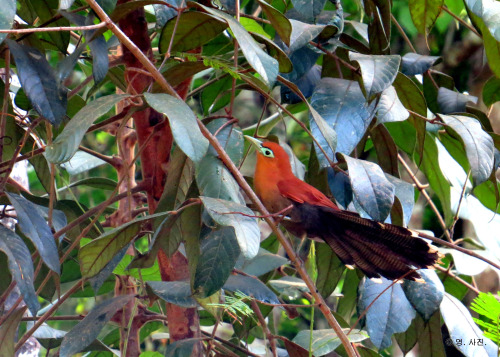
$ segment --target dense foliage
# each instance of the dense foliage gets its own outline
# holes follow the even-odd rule
[[[50,356],[111,356],[119,353],[123,356],[324,356],[334,351],[343,356],[374,356],[414,350],[420,356],[497,355],[499,303],[493,294],[480,293],[480,289],[496,292],[499,284],[483,288],[480,277],[491,265],[500,269],[500,193],[497,175],[500,144],[500,2],[492,0],[366,0],[362,1],[306,0],[198,0],[3,0],[0,9],[0,191],[1,217],[0,234],[0,356],[12,356],[19,350]],[[303,241],[286,233],[263,208],[252,189],[254,154],[242,135],[278,140],[287,149],[295,175],[332,197],[339,206],[374,220],[431,231],[443,258],[436,270],[420,270],[423,282],[366,279],[358,269],[347,269],[324,243]]]

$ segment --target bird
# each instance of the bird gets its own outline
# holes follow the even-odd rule
[[[287,231],[300,238],[306,237],[327,243],[343,264],[349,267],[357,266],[368,278],[378,278],[382,277],[392,280],[406,279],[423,282],[417,269],[429,269],[439,262],[441,255],[435,248],[419,237],[417,232],[395,225],[364,218],[357,213],[341,209],[321,191],[299,179],[293,174],[288,155],[280,145],[271,141],[262,141],[250,136],[244,136],[256,147],[257,159],[253,183],[255,192],[268,211],[273,214],[279,213],[287,216],[281,222]]]

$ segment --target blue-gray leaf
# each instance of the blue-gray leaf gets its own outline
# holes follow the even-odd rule
[[[406,296],[412,305],[427,323],[434,313],[438,310],[444,295],[444,287],[442,283],[434,270],[424,269],[419,269],[418,272],[425,281],[425,283],[407,280],[404,280],[403,285],[403,289]]]
[[[444,87],[440,87],[438,91],[438,95],[437,100],[441,113],[445,114],[461,112],[466,112],[466,104],[469,102],[477,103],[478,98],[476,97],[464,94],[448,89]]]
[[[402,58],[402,64],[401,72],[408,76],[412,76],[418,74],[422,74],[428,70],[433,66],[441,62],[443,58],[436,56],[430,56],[422,55],[415,53],[406,53]]]
[[[230,275],[223,287],[226,290],[234,292],[239,291],[246,295],[254,297],[257,300],[265,303],[276,304],[281,304],[275,293],[259,280],[256,278],[240,275]]]
[[[16,0],[5,0],[2,5],[2,9],[0,12],[0,29],[7,30],[11,28],[13,24],[16,13]],[[7,33],[0,33],[0,44],[7,37]]]
[[[167,302],[183,307],[188,308],[197,307],[197,302],[192,296],[190,285],[189,281],[176,281],[172,282],[154,281],[148,281],[147,284],[153,291],[155,295],[156,295]]]

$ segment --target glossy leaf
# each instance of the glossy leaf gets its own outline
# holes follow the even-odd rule
[[[171,282],[161,281],[150,281],[146,283],[152,290],[154,293],[156,295],[167,302],[186,308],[195,307],[198,305],[196,301],[192,296],[191,288],[189,282],[185,281],[175,281]]]
[[[30,252],[20,237],[10,230],[2,225],[0,225],[0,251],[4,252],[8,259],[8,268],[22,295],[31,313],[35,316],[40,307],[34,287],[33,283],[34,275],[33,265]]]
[[[365,89],[368,99],[372,98],[374,95],[382,92],[391,86],[395,79],[398,72],[401,59],[400,55],[375,56],[377,55],[366,55],[358,53],[349,52],[349,60],[358,62],[361,70],[364,89]]]
[[[341,342],[333,330],[329,329],[325,329],[321,330],[313,330],[311,335],[311,330],[304,330],[299,332],[292,341],[307,350],[312,350],[314,356],[322,356],[328,354],[333,351],[339,346],[341,345]],[[351,331],[348,329],[344,329],[344,333],[350,332],[348,336],[349,341],[353,343],[363,341],[369,337],[364,331],[355,329]]]
[[[468,161],[471,168],[471,174],[475,185],[479,185],[488,179],[493,169],[494,159],[494,146],[492,138],[486,132],[482,130],[481,124],[475,119],[470,117],[455,115],[450,116],[446,115],[439,115],[447,125],[447,129],[452,135],[457,134],[465,147]]]
[[[167,357],[178,357],[191,356],[195,345],[201,342],[201,338],[188,338],[190,339],[185,339],[173,342],[168,345],[167,346],[164,356]]]
[[[36,111],[45,118],[52,124],[58,126],[62,121],[66,114],[67,100],[66,88],[64,88],[56,78],[55,71],[49,64],[42,53],[34,48],[19,44],[15,41],[7,39],[6,41],[15,60],[19,78],[23,89]]]
[[[101,330],[114,314],[126,304],[132,301],[134,297],[131,295],[122,295],[104,301],[95,306],[86,316],[86,317],[75,326],[65,336],[61,344],[59,355],[62,357],[69,357],[81,351],[96,339]]]
[[[496,40],[500,42],[500,27],[498,26],[500,18],[500,5],[496,1],[486,0],[465,0],[465,3],[470,9],[474,14],[481,18],[485,25],[488,29],[491,34]]]
[[[230,275],[223,287],[223,289],[234,292],[239,291],[246,295],[251,296],[257,300],[261,302],[272,304],[280,304],[279,300],[273,291],[266,286],[266,285],[256,278],[242,275]]]
[[[325,6],[326,0],[292,0],[293,8],[297,14],[301,14],[301,18],[306,22],[310,23],[314,22],[315,18],[319,15]]]
[[[377,155],[377,162],[384,172],[394,176],[395,177],[399,177],[398,155],[398,151],[396,145],[389,132],[383,125],[379,125],[371,129],[370,134],[372,141],[374,147]]]
[[[169,121],[173,136],[177,144],[189,158],[195,162],[199,162],[205,154],[209,145],[208,140],[204,137],[199,129],[196,116],[186,103],[181,100],[166,94],[157,94],[145,93],[144,95],[146,100],[151,107],[157,111],[166,115]]]
[[[495,77],[491,77],[485,84],[483,88],[482,94],[483,102],[484,102],[486,106],[490,106],[495,103],[499,101],[500,101],[500,79]]]
[[[302,296],[302,292],[310,292],[307,286],[303,280],[293,276],[285,276],[275,280],[270,280],[269,283],[275,290],[291,299],[296,299]]]
[[[215,9],[206,7],[202,5],[197,5],[199,6],[209,13],[222,19],[228,24],[231,30],[242,50],[244,55],[251,66],[259,73],[266,84],[271,88],[274,83],[278,74],[278,61],[265,53],[245,29],[231,16]]]
[[[467,356],[471,355],[480,354],[487,356],[495,356],[497,353],[497,345],[484,336],[482,332],[473,321],[470,313],[464,305],[455,297],[447,293],[446,292],[440,307],[441,314],[450,334],[451,341],[461,340],[462,341],[467,341],[481,339],[483,340],[483,346],[472,345],[468,343],[464,343],[460,345],[454,344],[454,346]]]
[[[59,165],[68,172],[68,174],[72,176],[87,172],[96,167],[106,164],[106,162],[101,159],[86,152],[78,150],[74,154],[69,160]]]
[[[204,298],[212,295],[218,291],[224,284],[228,278],[234,267],[240,251],[236,240],[234,228],[230,227],[224,227],[213,231],[201,241],[201,253],[199,257],[193,285],[193,289],[196,294]]]
[[[16,14],[16,0],[8,0],[3,3],[4,7],[0,11],[0,29],[5,30],[11,29],[12,26],[14,21],[14,18]],[[0,33],[0,44],[5,39],[7,35],[6,33],[2,33],[1,35]]]
[[[309,98],[313,92],[314,88],[321,78],[321,66],[314,65],[303,76],[299,78],[294,81],[297,87],[305,98]],[[280,92],[282,103],[286,103],[293,104],[301,102],[302,98],[297,95],[294,91],[287,86],[281,86],[281,90]]]
[[[388,181],[380,167],[373,163],[366,161],[352,158],[346,155],[341,155],[348,165],[349,176],[353,190],[354,196],[363,209],[374,219],[383,222],[389,214],[394,200],[395,188],[393,184]]]
[[[405,226],[409,225],[415,203],[415,189],[412,184],[390,175],[386,174],[386,178],[394,185],[395,189],[395,195],[401,205],[403,212],[403,221],[401,225]]]
[[[400,284],[396,283],[381,295],[380,294],[393,282],[383,278],[381,284],[370,279],[365,279],[359,289],[359,310],[364,311],[373,302],[366,314],[366,326],[370,339],[377,348],[382,349],[386,348],[392,344],[391,337],[394,333],[406,331],[415,315],[415,311],[405,296],[402,288]]]
[[[260,231],[255,218],[246,216],[245,215],[254,216],[253,212],[247,207],[237,203],[220,199],[216,199],[208,197],[201,197],[206,210],[212,219],[219,224],[225,226],[232,226],[235,230],[236,236],[241,252],[247,259],[251,259],[257,255],[260,243]],[[239,214],[241,213],[246,215]]]
[[[412,19],[415,26],[420,33],[427,36],[431,29],[434,25],[437,19],[441,12],[441,9],[444,3],[444,0],[409,0],[409,7]]]
[[[438,91],[438,96],[437,100],[441,113],[445,114],[461,112],[466,112],[466,104],[469,102],[477,103],[477,97],[467,95],[450,90],[446,88],[441,87]]]
[[[325,156],[324,157],[323,151],[328,154],[336,152],[337,142],[337,134],[335,131],[317,111],[312,106],[309,108],[310,116],[311,132],[315,138],[319,143],[322,149],[321,151],[315,144],[315,149],[319,152],[318,158],[320,158],[320,166],[324,167],[329,166],[329,162]],[[334,157],[329,157],[331,161]]]
[[[243,158],[244,150],[244,142],[243,135],[240,128],[235,125],[226,125],[227,120],[223,119],[215,119],[206,125],[207,129],[213,134],[216,135],[217,140],[231,159],[236,165],[240,165]],[[218,157],[217,153],[213,147],[210,147],[208,152],[213,156]]]
[[[0,326],[0,355],[5,356],[15,356],[15,342],[19,325],[23,316],[24,310],[23,308],[19,308],[13,311],[6,321]]]
[[[280,37],[283,42],[288,46],[290,46],[290,38],[292,30],[292,26],[290,22],[287,17],[280,12],[275,8],[263,0],[258,0],[259,4],[261,5],[262,9],[266,16],[271,22],[274,28]]]
[[[308,24],[303,22],[291,19],[290,21],[292,28],[290,39],[290,45],[287,52],[291,53],[307,45],[311,41],[321,34],[323,31],[328,32],[329,35],[332,36],[336,33],[338,29],[333,26]]]
[[[116,268],[127,252],[127,251],[131,244],[125,246],[119,251],[115,254],[113,258],[103,267],[101,271],[91,278],[90,277],[89,282],[96,295],[106,280]]]
[[[176,17],[172,18],[166,23],[161,32],[159,46],[160,53],[164,53],[168,51],[170,43],[172,43],[170,52],[184,52],[201,46],[208,42],[224,31],[228,27],[227,23],[212,15],[206,13],[193,11],[182,13],[178,22]],[[174,35],[173,40],[171,35]]]
[[[326,298],[332,294],[344,273],[345,266],[329,246],[324,243],[316,243],[316,263],[318,274],[316,281],[316,287],[321,295]]]
[[[260,34],[254,33],[252,31],[251,36],[259,43],[264,44],[268,53],[279,62],[279,72],[283,73],[287,73],[292,72],[293,66],[291,61],[283,50],[274,42],[268,38]]]
[[[438,310],[444,295],[444,287],[434,270],[422,269],[417,270],[425,283],[407,280],[404,280],[403,285],[403,289],[407,298],[415,309],[423,318],[425,322],[428,322],[434,313]]]
[[[50,228],[38,209],[37,206],[21,196],[11,193],[6,193],[12,205],[16,211],[19,226],[24,234],[32,241],[43,260],[48,267],[57,274],[60,274],[60,267],[58,249],[56,245],[54,237]]]
[[[113,95],[105,96],[89,103],[76,114],[68,123],[63,130],[51,144],[46,147],[45,156],[50,163],[63,163],[70,160],[77,151],[82,140],[89,127],[100,117],[105,114],[115,106],[120,101],[128,97],[128,95],[115,94]]]
[[[412,76],[418,74],[422,74],[427,71],[433,66],[441,62],[442,58],[438,56],[432,56],[422,55],[415,53],[411,52],[404,55],[401,60],[401,72],[407,76]]]
[[[404,106],[400,100],[398,96],[395,88],[391,85],[382,92],[379,102],[377,106],[377,124],[389,122],[402,121],[407,119],[411,115],[408,111]]]
[[[336,151],[349,155],[364,135],[367,128],[374,114],[374,106],[367,103],[357,82],[340,79],[328,78],[322,78],[316,87],[311,98],[311,105],[337,134],[337,144]],[[318,157],[322,166],[326,166],[324,157],[318,153]],[[315,123],[311,120],[311,130],[315,133]],[[331,150],[326,153],[333,158],[333,153]]]
[[[167,22],[168,21],[178,15],[177,9],[182,5],[182,0],[170,0],[166,2],[171,6],[156,4],[152,4],[155,12],[156,22],[156,29],[159,30],[164,27]]]
[[[255,276],[259,276],[265,274],[278,268],[284,265],[289,263],[289,260],[279,255],[271,253],[261,248],[256,256],[250,260],[246,261],[240,269],[247,274]]]

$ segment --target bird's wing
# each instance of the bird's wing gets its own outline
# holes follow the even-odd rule
[[[335,210],[340,210],[337,206],[321,192],[312,186],[304,182],[297,178],[293,177],[279,181],[277,185],[281,195],[295,202],[300,203],[308,203],[312,205],[320,206],[329,207]]]

